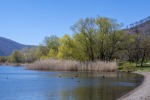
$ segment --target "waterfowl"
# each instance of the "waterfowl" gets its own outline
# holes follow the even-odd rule
[[[102,77],[103,78],[105,78],[104,74]]]

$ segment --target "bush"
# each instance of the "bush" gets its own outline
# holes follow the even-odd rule
[[[119,68],[117,69],[121,70],[130,71],[135,71],[136,67],[136,64],[135,63],[127,62],[120,62],[119,64]]]
[[[10,63],[22,63],[23,61],[23,56],[19,51],[15,51],[9,56],[7,61]]]
[[[5,63],[7,61],[7,57],[3,56],[1,56],[0,59],[0,63]]]

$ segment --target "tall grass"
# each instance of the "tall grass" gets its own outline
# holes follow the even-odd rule
[[[118,68],[116,68],[116,65],[117,67],[116,62],[107,62],[103,61],[87,62],[81,62],[69,60],[62,60],[46,59],[48,60],[43,60],[37,61],[33,63],[28,65],[27,68],[27,69],[36,70],[45,70],[60,71],[114,71]]]

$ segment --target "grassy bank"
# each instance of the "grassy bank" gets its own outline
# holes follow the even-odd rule
[[[137,71],[146,72],[150,72],[150,64],[149,66],[137,67]]]
[[[124,71],[128,72],[129,71],[139,71],[150,72],[150,63],[146,63],[142,65],[144,66],[140,66],[140,64],[133,63],[129,62],[122,62],[124,63],[119,63],[118,71],[119,70],[120,71]]]
[[[117,68],[116,62],[106,62],[102,61],[88,62],[81,62],[69,60],[62,60],[46,59],[48,60],[43,60],[37,61],[33,63],[28,65],[27,68],[27,69],[34,70],[44,70],[59,71],[115,71]]]

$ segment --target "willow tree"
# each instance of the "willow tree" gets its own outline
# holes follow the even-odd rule
[[[95,22],[97,26],[96,39],[95,39],[97,47],[97,51],[98,49],[97,54],[98,59],[105,60],[108,47],[108,42],[110,42],[108,37],[110,33],[110,30],[112,26],[110,22],[110,19],[101,17],[98,17]]]
[[[86,48],[86,43],[83,38],[84,38],[84,35],[82,34],[74,34],[73,39],[75,47],[74,48],[74,52],[75,50],[74,54],[74,58],[79,61],[88,61],[89,59],[89,57],[86,49],[87,47]]]
[[[54,50],[58,51],[59,42],[59,38],[55,35],[50,35],[52,36],[46,36],[43,41],[44,42],[44,46],[46,46],[50,51],[50,49],[54,49]]]
[[[119,53],[119,51],[127,49],[132,41],[132,36],[130,34],[126,34],[121,28],[122,25],[117,23],[118,22],[114,19],[106,18],[102,17],[98,17],[96,20],[97,29],[96,36],[96,45],[97,45],[96,47],[98,51],[97,52],[98,56],[97,54],[98,59],[105,60],[113,60],[113,59],[118,57],[114,56],[117,54],[115,53]]]
[[[75,53],[74,48],[74,43],[72,39],[69,35],[65,35],[61,38],[60,39],[60,46],[58,48],[58,53],[57,58],[62,59],[74,59],[74,51]]]
[[[81,49],[79,49],[84,51],[85,58],[87,57],[88,59],[86,60],[89,60],[94,61],[95,59],[106,60],[112,60],[117,57],[115,56],[119,51],[127,49],[132,39],[130,35],[125,33],[121,28],[122,25],[117,23],[118,22],[114,19],[107,18],[103,17],[97,17],[96,19],[90,18],[82,19],[79,21],[73,26],[72,27],[72,31],[73,29],[75,39],[78,44],[78,46],[81,46]]]
[[[51,35],[53,36],[46,36],[43,41],[43,45],[42,43],[38,48],[36,53],[38,58],[46,59],[49,58],[56,58],[57,56],[58,50],[59,44],[60,46],[59,39],[56,35]]]
[[[95,27],[95,19],[91,18],[85,18],[87,19],[82,19],[79,21],[73,26],[72,25],[72,29],[73,31],[75,36],[78,37],[82,37],[82,39],[77,41],[80,42],[80,46],[81,44],[84,49],[84,51],[89,60],[93,61],[95,59],[94,55],[94,51],[95,47],[94,48],[95,44],[94,46],[95,42],[94,40],[95,30],[96,32]]]

